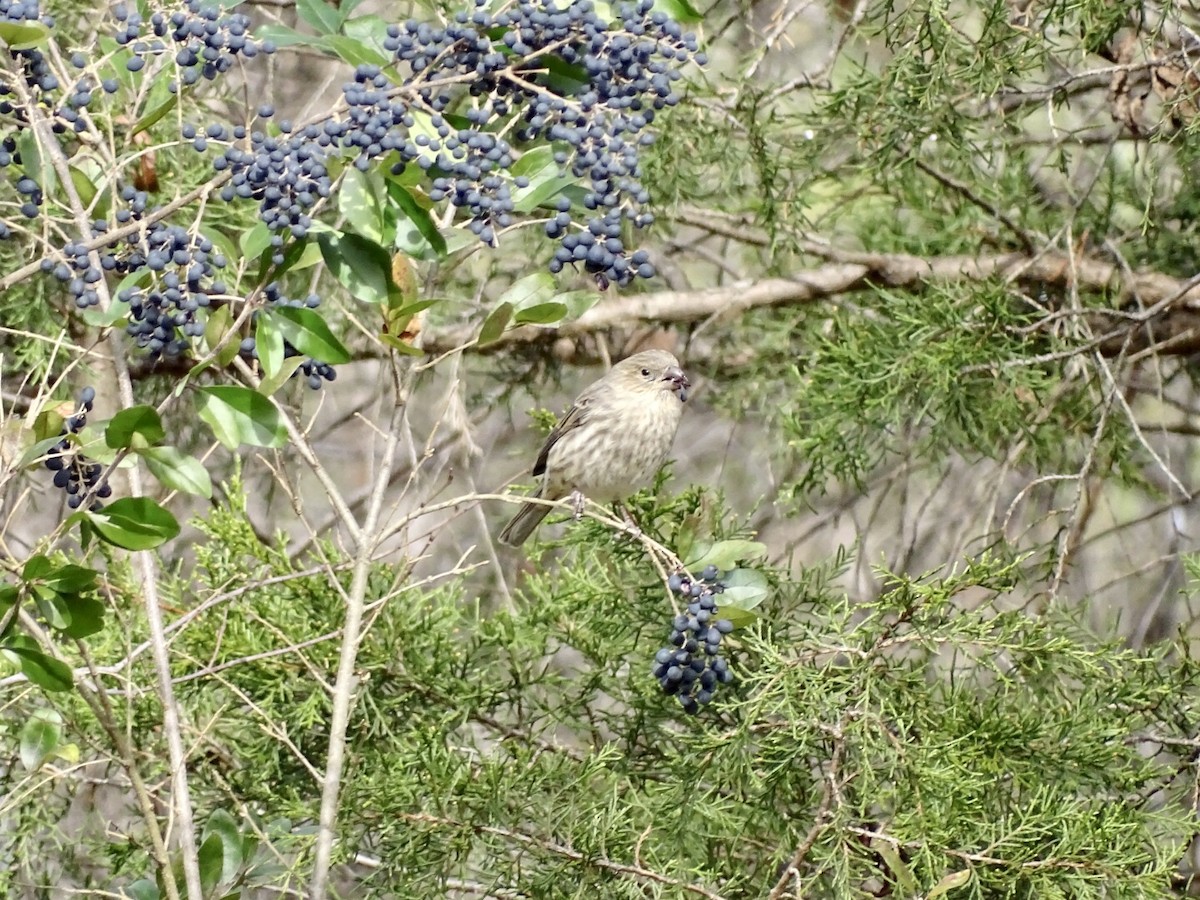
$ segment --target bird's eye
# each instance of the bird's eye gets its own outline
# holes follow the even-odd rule
[[[652,374],[648,368],[641,368],[641,375],[644,377],[648,377]]]

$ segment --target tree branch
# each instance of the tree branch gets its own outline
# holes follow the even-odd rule
[[[961,255],[927,258],[911,255],[842,251],[811,241],[803,249],[829,261],[786,278],[772,278],[692,291],[667,291],[607,297],[575,320],[556,326],[523,326],[509,330],[480,352],[492,353],[512,343],[530,343],[557,337],[577,337],[617,327],[649,323],[694,323],[713,317],[734,318],[751,309],[800,305],[879,286],[910,289],[962,281],[977,282],[998,278],[1026,286],[1079,289],[1086,292],[1109,291],[1120,297],[1136,297],[1146,306],[1162,305],[1151,331],[1145,317],[1131,312],[1123,322],[1110,322],[1109,332],[1099,346],[1104,356],[1116,356],[1124,345],[1130,353],[1154,346],[1163,353],[1190,354],[1200,347],[1200,285],[1150,270],[1127,275],[1117,263],[1096,257],[1071,258],[1058,252]],[[421,332],[421,344],[426,353],[443,353],[470,346],[478,328],[477,324]],[[1107,310],[1097,310],[1095,314],[1107,318]]]

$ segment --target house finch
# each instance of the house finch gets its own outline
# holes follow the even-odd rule
[[[666,459],[677,429],[690,383],[671,353],[657,349],[640,352],[617,363],[606,375],[586,388],[550,433],[534,465],[533,474],[543,476],[536,497],[546,500],[558,500],[572,495],[580,512],[584,495],[598,501],[622,500],[649,482]],[[499,535],[499,542],[520,547],[550,510],[550,506],[526,502]]]

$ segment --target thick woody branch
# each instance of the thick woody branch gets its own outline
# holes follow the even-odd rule
[[[1034,255],[1021,253],[925,258],[911,255],[846,252],[815,244],[808,249],[830,261],[786,278],[773,278],[699,290],[607,296],[577,319],[554,327],[526,326],[512,329],[484,349],[486,353],[508,344],[541,341],[556,337],[578,337],[612,328],[648,324],[684,324],[735,318],[750,309],[800,305],[875,287],[917,290],[925,286],[1003,279],[1026,288],[1065,290],[1073,287],[1082,293],[1108,292],[1119,301],[1134,300],[1139,308],[1156,307],[1152,334],[1145,317],[1132,313],[1122,320],[1097,311],[1096,331],[1104,335],[1099,345],[1105,354],[1135,351],[1154,345],[1164,353],[1192,353],[1200,342],[1200,285],[1156,272],[1126,273],[1117,263],[1093,257],[1069,258],[1062,253],[1046,252]],[[473,325],[421,333],[422,347],[429,353],[447,352],[471,344],[477,328]]]

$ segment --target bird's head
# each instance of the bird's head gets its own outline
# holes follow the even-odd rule
[[[690,383],[675,357],[669,351],[654,349],[637,353],[617,363],[610,372],[610,378],[634,391],[649,396],[662,391],[670,391],[677,395],[680,401],[686,401]]]

